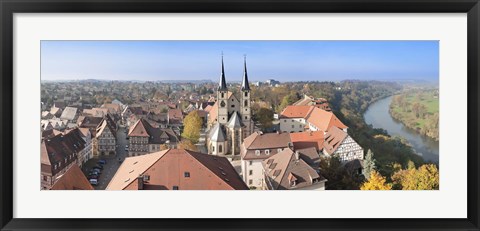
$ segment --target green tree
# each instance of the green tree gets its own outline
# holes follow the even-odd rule
[[[190,140],[193,144],[197,143],[200,137],[200,131],[202,127],[203,122],[197,111],[191,111],[184,119],[184,128],[182,133],[182,137],[185,139]]]
[[[367,154],[364,161],[364,175],[367,180],[370,179],[371,173],[376,169],[374,156],[373,152],[369,149],[367,152]]]
[[[300,99],[300,97],[297,92],[293,92],[293,91],[288,94],[289,95],[284,96],[280,105],[277,111],[280,112],[289,105],[293,104],[294,103]]]
[[[262,108],[264,107],[260,108],[255,116],[257,120],[261,125],[260,125],[263,130],[264,130],[271,127],[274,124],[272,124],[274,113],[273,111],[267,108]]]
[[[386,178],[378,173],[378,172],[374,170],[374,171],[371,172],[370,179],[366,182],[359,188],[362,190],[390,190],[392,189],[392,185],[391,184],[386,182]]]

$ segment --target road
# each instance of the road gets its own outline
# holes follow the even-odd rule
[[[116,135],[117,137],[117,142],[116,155],[107,156],[109,155],[95,157],[90,160],[84,165],[83,169],[84,173],[88,176],[88,172],[95,166],[100,159],[104,159],[108,162],[103,166],[104,168],[99,178],[99,184],[96,186],[94,186],[95,190],[104,190],[117,171],[121,164],[118,160],[120,157],[122,161],[128,156],[127,151],[125,151],[125,145],[128,144],[128,140],[126,138],[125,128],[119,127]]]

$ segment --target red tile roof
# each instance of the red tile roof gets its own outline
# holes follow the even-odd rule
[[[51,189],[52,190],[94,190],[94,189],[89,182],[82,171],[78,166],[79,165],[74,164],[62,175],[61,175],[53,185]]]
[[[335,126],[341,129],[344,129],[348,127],[342,123],[332,112],[328,112],[322,109],[316,107],[310,106],[314,108],[307,118],[307,121],[312,124],[316,126],[319,130],[327,132],[332,126]]]
[[[310,106],[300,106],[288,105],[281,113],[281,117],[279,118],[308,118],[306,117],[310,114],[314,107]]]
[[[325,138],[324,147],[325,151],[329,154],[333,154],[348,135],[347,133],[340,129],[336,127],[333,127],[326,133]]]
[[[262,165],[265,171],[265,175],[268,176],[267,181],[267,185],[271,185],[271,189],[279,190],[292,189],[297,189],[310,186],[325,181],[325,178],[317,173],[313,168],[300,158],[299,159],[291,149],[285,149],[285,150],[263,161]],[[295,181],[295,186],[292,186],[292,181]]]
[[[290,137],[295,149],[302,149],[311,147],[315,147],[317,150],[321,150],[323,148],[324,136],[324,132],[322,131],[304,131],[306,132],[301,132],[289,133]]]
[[[135,157],[130,157],[126,158],[108,185],[107,190],[139,190],[139,183],[138,176],[149,175],[149,180],[144,182],[143,189],[172,189],[176,186],[181,190],[248,190],[248,188],[230,163],[226,158],[199,153],[181,149],[170,149],[158,152]]]

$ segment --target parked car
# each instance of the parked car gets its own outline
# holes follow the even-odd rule
[[[96,174],[101,174],[101,169],[97,168],[96,168],[95,167],[91,170],[98,173]]]
[[[99,176],[100,173],[96,171],[92,170],[93,171],[90,171],[88,175],[89,177],[95,175],[95,176]]]
[[[103,165],[107,163],[105,159],[99,159],[101,160],[97,161],[97,164],[102,165]]]
[[[91,175],[87,178],[90,179],[98,179],[99,176],[94,174],[92,175]]]
[[[129,145],[125,145],[125,148],[129,148]]]
[[[91,185],[98,185],[98,179],[90,179],[89,181]]]
[[[92,168],[97,168],[103,170],[103,166],[101,164],[98,164]]]

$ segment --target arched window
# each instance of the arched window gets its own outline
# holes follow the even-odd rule
[[[225,107],[226,105],[225,101],[221,101],[220,105],[221,107]]]
[[[218,151],[220,153],[222,153],[223,150],[221,149],[223,149],[221,144],[220,146],[219,144]]]
[[[224,93],[222,91],[221,96],[221,98],[224,98]]]
[[[244,102],[244,106],[247,107],[248,105],[248,100],[245,100]]]
[[[246,90],[244,93],[245,98],[246,97],[248,97],[248,92]]]

